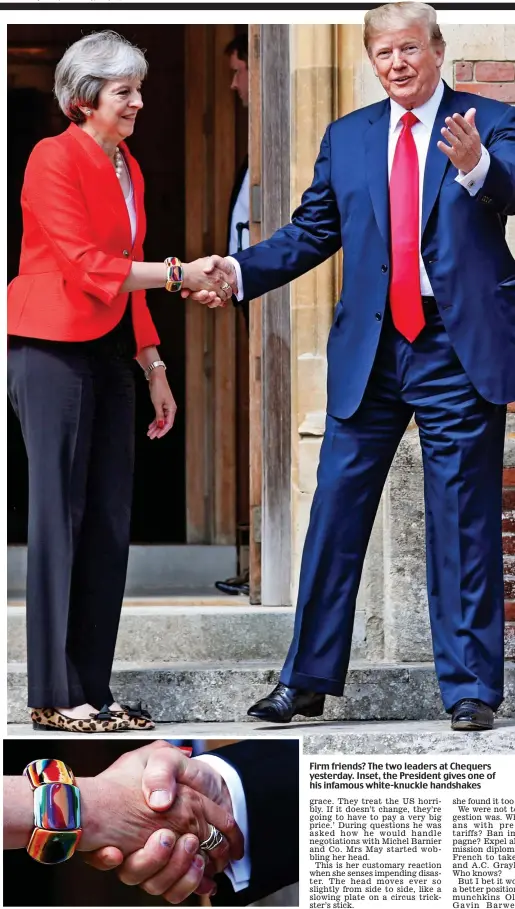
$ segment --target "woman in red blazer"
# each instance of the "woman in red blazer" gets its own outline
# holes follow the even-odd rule
[[[219,306],[231,293],[222,273],[204,275],[202,260],[182,265],[177,261],[143,262],[145,223],[142,175],[124,140],[131,135],[142,103],[140,89],[148,66],[142,52],[114,32],[100,32],[84,37],[69,48],[56,68],[55,94],[71,124],[63,134],[39,142],[28,160],[22,192],[23,236],[19,274],[8,289],[8,388],[11,401],[20,420],[29,461],[29,503],[27,601],[28,697],[35,727],[85,732],[153,727],[147,713],[115,703],[109,684],[127,570],[133,474],[134,388],[132,362],[134,356],[145,372],[155,413],[147,436],[160,439],[172,428],[176,407],[157,348],[159,339],[146,303],[144,290],[164,286],[173,292],[187,287],[199,301]]]

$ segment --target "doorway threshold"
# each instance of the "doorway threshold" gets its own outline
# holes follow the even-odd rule
[[[221,594],[215,589],[197,589],[187,588],[183,590],[175,590],[171,593],[143,597],[131,596],[124,598],[123,607],[128,608],[168,607],[172,608],[191,607],[229,607],[249,605],[249,597],[241,595],[227,595]]]
[[[126,597],[198,597],[199,593],[204,597],[220,596],[213,583],[237,575],[237,556],[236,545],[143,545],[137,544],[130,547],[127,581],[125,591]],[[26,586],[27,546],[8,546],[7,563],[8,587],[8,599],[25,599]],[[235,601],[245,598],[237,596],[229,599]]]

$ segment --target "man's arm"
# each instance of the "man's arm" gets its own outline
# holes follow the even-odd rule
[[[218,894],[212,899],[213,905],[247,905],[299,880],[299,746],[296,740],[277,740],[273,741],[247,741],[227,746],[208,753],[228,762],[238,773],[245,793],[248,827],[248,840],[245,844],[245,851],[250,857],[251,874],[248,887],[232,894],[229,881],[218,874]]]
[[[269,238],[232,256],[240,264],[243,287],[238,287],[237,298],[253,299],[273,289],[288,283],[318,265],[337,252],[341,245],[340,215],[331,180],[331,143],[329,126],[324,135],[315,165],[312,184],[303,194],[300,205],[294,212],[290,223],[279,229]]]
[[[515,214],[515,109],[508,106],[504,115],[494,130],[492,138],[486,145],[490,158],[489,168],[482,187],[475,197],[479,202],[493,208],[500,214],[506,216]]]

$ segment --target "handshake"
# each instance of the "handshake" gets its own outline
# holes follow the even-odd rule
[[[117,869],[120,880],[127,885],[138,885],[149,894],[162,896],[170,903],[180,903],[193,893],[212,896],[216,891],[214,875],[224,870],[231,861],[241,859],[244,853],[243,836],[234,818],[231,796],[222,776],[206,761],[188,758],[181,750],[163,741],[158,741],[124,754],[97,776],[76,778],[81,795],[81,820],[82,834],[77,850],[87,854],[86,862],[99,870]],[[24,848],[29,841],[33,823],[32,793],[25,776],[4,777],[4,849]]]
[[[229,258],[223,258],[216,255],[198,259],[190,263],[183,263],[183,286],[181,292],[183,298],[189,298],[213,308],[219,306],[223,307],[233,294],[238,295],[238,283],[236,271],[233,261]]]
[[[157,741],[122,756],[97,777],[83,778],[79,781],[84,809],[83,833],[78,850],[90,853],[85,861],[102,871],[117,867],[120,880],[127,885],[138,885],[151,895],[162,895],[169,903],[180,903],[194,892],[211,896],[216,892],[215,874],[224,870],[230,861],[242,858],[244,849],[243,836],[233,817],[233,809],[228,789],[221,775],[206,763],[186,757],[181,750],[163,741]],[[210,840],[220,843],[208,851],[200,845]],[[220,835],[213,834],[213,826]]]

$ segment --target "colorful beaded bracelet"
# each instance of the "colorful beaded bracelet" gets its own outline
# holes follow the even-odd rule
[[[164,261],[167,267],[167,279],[165,285],[165,289],[170,292],[177,292],[181,290],[184,277],[183,267],[181,261],[176,257],[167,257]]]
[[[34,829],[27,847],[28,854],[35,860],[45,864],[56,864],[67,860],[74,854],[82,834],[81,823],[80,792],[75,783],[75,778],[69,767],[59,760],[38,760],[30,763],[24,771],[34,792]]]

